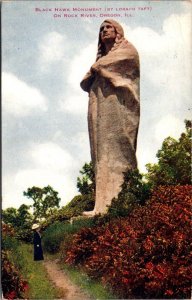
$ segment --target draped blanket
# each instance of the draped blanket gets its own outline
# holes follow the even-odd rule
[[[90,70],[85,76],[81,83],[82,89],[89,93],[88,124],[92,160],[94,165],[96,178],[96,199],[94,213],[105,213],[113,198],[117,196],[120,191],[123,180],[123,173],[129,169],[134,169],[137,167],[136,152],[137,136],[139,123],[140,110],[139,97],[139,84],[140,74],[138,53],[132,44],[124,39],[117,48],[97,60],[92,66]]]

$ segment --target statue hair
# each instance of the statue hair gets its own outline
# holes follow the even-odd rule
[[[110,24],[114,27],[116,32],[116,36],[114,44],[110,51],[112,51],[116,50],[125,39],[124,36],[124,32],[122,26],[117,22],[111,19],[106,19],[108,20],[104,20],[102,24],[105,22]],[[105,55],[105,48],[104,44],[101,40],[100,34],[99,32],[98,49],[97,55],[96,57],[96,61],[100,58]]]

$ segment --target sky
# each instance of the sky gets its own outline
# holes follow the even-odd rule
[[[191,84],[191,6],[190,1],[2,1],[2,158],[2,208],[18,207],[22,204],[32,204],[31,200],[23,196],[23,192],[33,186],[43,187],[50,185],[58,192],[61,199],[60,206],[66,205],[78,192],[76,186],[77,180],[83,165],[91,160],[87,123],[88,94],[80,88],[80,81],[95,61],[97,48],[99,27],[106,18],[112,18],[119,22],[124,28],[125,36],[139,51],[141,72],[140,79],[140,94],[141,112],[137,151],[138,169],[142,172],[146,172],[145,164],[157,162],[156,154],[164,139],[169,136],[178,138],[185,128],[184,120],[190,118]]]

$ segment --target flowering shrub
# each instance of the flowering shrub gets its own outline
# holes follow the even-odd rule
[[[68,249],[66,262],[69,264],[81,264],[88,274],[93,277],[101,277],[104,283],[110,287],[123,298],[190,298],[191,281],[192,277],[190,250],[191,226],[190,198],[192,186],[186,186],[160,186],[153,194],[151,199],[146,206],[138,207],[126,218],[114,221],[109,224],[91,229],[85,229],[74,236],[74,239]]]
[[[18,247],[18,242],[15,238],[15,234],[14,230],[11,225],[10,225],[3,223],[2,226],[2,249],[3,249],[1,253],[1,272],[2,286],[3,294],[5,299],[13,299],[20,298],[20,299],[24,298],[24,293],[28,288],[27,282],[23,280],[17,269],[14,265],[9,259],[9,252],[8,250],[12,251],[16,251],[17,245]]]
[[[80,233],[78,233],[73,236],[72,247],[67,253],[67,258],[66,262],[73,264],[80,264],[84,262],[88,257],[92,257],[92,256],[94,252],[94,247],[97,246],[98,242],[99,234],[99,228],[94,229],[88,228],[83,228]],[[102,234],[102,229],[101,232]]]
[[[12,226],[8,224],[2,223],[2,238],[5,238],[7,236],[13,237],[15,236],[15,232]]]
[[[8,256],[8,252],[3,250],[2,253],[2,274],[1,272],[2,278],[2,286],[3,294],[5,299],[14,299],[18,298],[22,299],[24,295],[24,293],[28,288],[27,282],[23,280],[18,271],[15,267],[9,260]]]
[[[72,236],[82,228],[88,227],[92,227],[94,223],[92,219],[84,218],[82,217],[75,220],[73,220],[73,225],[68,222],[56,222],[48,227],[44,232],[42,237],[43,247],[47,252],[51,253],[55,253],[59,251],[60,251],[60,255],[62,250],[61,247],[61,242],[62,244],[62,248],[65,247],[64,244],[69,242]]]
[[[1,245],[3,250],[10,250],[16,252],[17,248],[19,244],[19,242],[16,238],[16,234],[12,226],[7,224],[3,223],[2,228],[2,243]]]

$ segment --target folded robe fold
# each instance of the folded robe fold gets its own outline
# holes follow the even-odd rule
[[[95,168],[96,186],[96,192],[95,213],[102,213],[106,212],[107,206],[110,205],[112,198],[116,197],[120,191],[120,187],[123,182],[123,173],[129,169],[133,169],[137,168],[136,151],[137,137],[139,122],[140,111],[139,94],[140,69],[139,64],[139,57],[137,51],[133,45],[124,39],[117,48],[97,60],[92,66],[81,82],[81,86],[83,90],[89,93],[88,124],[92,160]]]

